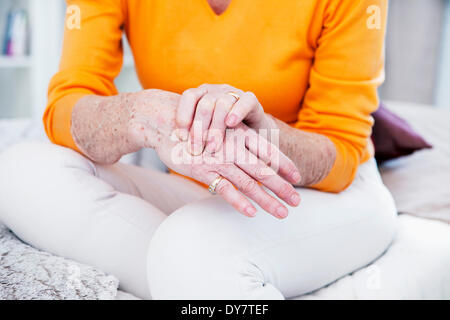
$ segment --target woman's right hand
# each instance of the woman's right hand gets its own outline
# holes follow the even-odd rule
[[[294,179],[288,182],[279,176],[278,172],[286,177],[295,177],[298,171],[293,162],[289,159],[275,146],[266,140],[251,129],[242,124],[233,131],[227,131],[224,144],[220,150],[213,154],[205,153],[194,156],[189,153],[188,142],[179,139],[180,134],[175,123],[176,109],[178,105],[179,95],[159,90],[148,90],[134,94],[134,101],[129,124],[130,140],[141,147],[151,147],[155,149],[163,162],[174,171],[209,185],[219,176],[224,177],[216,187],[216,191],[237,210],[250,218],[256,214],[256,209],[249,199],[253,200],[263,209],[278,218],[285,218],[288,214],[287,208],[277,199],[264,190],[261,184],[270,190],[281,199],[292,206],[297,206],[301,199],[291,183],[295,183]],[[267,163],[278,163],[279,171],[275,172]],[[239,139],[245,143],[238,143]],[[242,139],[244,135],[248,139]]]
[[[190,154],[189,142],[177,140],[172,136],[172,141],[159,148],[158,152],[162,160],[173,170],[181,174],[191,177],[208,185],[212,183],[217,177],[222,177],[216,188],[217,192],[238,211],[249,217],[256,215],[256,209],[249,199],[251,199],[267,212],[281,219],[288,215],[288,209],[275,197],[269,194],[262,186],[264,186],[273,192],[276,196],[292,206],[297,206],[301,199],[292,184],[283,179],[271,168],[267,164],[271,159],[256,156],[258,147],[270,150],[271,158],[279,157],[280,165],[293,171],[297,170],[292,162],[275,147],[251,129],[242,124],[236,131],[227,131],[223,145],[214,155],[204,151],[201,155],[194,155]],[[256,141],[258,138],[258,142],[252,146],[248,141]],[[246,135],[249,139],[241,139]]]

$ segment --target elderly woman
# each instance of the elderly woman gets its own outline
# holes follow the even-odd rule
[[[66,27],[62,59],[59,71],[50,82],[48,106],[44,116],[45,130],[53,144],[30,144],[17,146],[2,156],[0,170],[11,179],[1,182],[1,219],[25,241],[44,250],[99,267],[117,276],[123,289],[143,298],[260,298],[273,299],[294,297],[319,288],[371,262],[387,248],[394,236],[396,211],[391,196],[381,182],[373,156],[370,140],[372,121],[371,114],[378,106],[377,87],[383,80],[383,47],[387,5],[385,0],[250,1],[246,0],[147,1],[121,0],[75,0],[66,2],[81,14],[79,26]],[[122,32],[128,36],[143,92],[118,93],[113,83],[122,66]],[[143,148],[153,148],[171,171],[167,173],[116,163],[122,156]],[[178,152],[187,150],[190,158],[179,161]],[[231,149],[232,159],[222,160],[227,148]],[[245,135],[244,144],[233,143],[241,134]],[[208,185],[214,197],[199,182]]]

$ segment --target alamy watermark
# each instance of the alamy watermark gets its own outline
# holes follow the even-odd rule
[[[66,19],[66,26],[68,30],[81,29],[81,10],[79,6],[77,5],[71,5],[67,7],[66,14],[67,18]]]

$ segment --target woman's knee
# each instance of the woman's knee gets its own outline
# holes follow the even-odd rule
[[[388,190],[384,185],[381,185],[378,193],[367,195],[372,198],[367,203],[373,217],[371,225],[372,229],[371,235],[375,238],[379,248],[380,254],[386,250],[394,239],[396,234],[397,226],[397,210],[392,196]]]
[[[247,253],[251,245],[244,230],[249,218],[242,216],[220,199],[216,198],[210,198],[186,206],[173,213],[159,227],[151,241],[148,257],[148,270],[149,285],[152,296],[157,299],[284,299],[281,294],[267,279],[263,272]]]
[[[89,160],[72,150],[48,143],[28,142],[15,145],[0,154],[0,195],[0,220],[24,238],[33,234],[33,230],[44,230],[52,225],[54,221],[69,219],[65,214],[65,209],[71,210],[80,205],[74,197],[77,191],[85,191],[83,186],[79,182],[87,179],[93,175],[95,169]]]
[[[70,149],[49,143],[37,142],[25,142],[14,145],[0,154],[0,170],[3,177],[7,177],[1,187],[9,185],[16,186],[16,183],[25,188],[29,185],[35,187],[38,181],[42,187],[48,182],[58,178],[62,170],[69,168],[77,168],[89,171],[93,173],[95,169],[91,161],[84,157],[80,154]]]

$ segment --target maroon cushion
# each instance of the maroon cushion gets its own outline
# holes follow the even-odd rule
[[[407,155],[419,150],[432,147],[426,140],[413,130],[411,126],[406,121],[387,109],[382,103],[379,108],[375,113],[371,114],[375,120],[372,135],[372,139],[375,149],[375,158],[380,163],[387,160]]]

